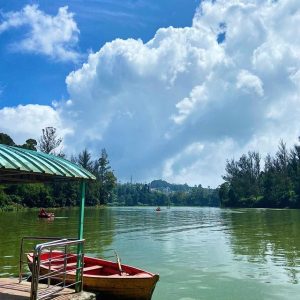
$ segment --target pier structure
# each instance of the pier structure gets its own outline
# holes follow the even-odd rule
[[[81,196],[79,217],[78,224],[78,233],[77,240],[84,241],[83,236],[84,210],[85,202],[86,182],[97,178],[87,170],[63,158],[53,155],[17,147],[0,144],[0,184],[35,183],[41,183],[57,181],[80,181],[80,192]],[[54,286],[53,293],[49,294],[49,283],[47,288],[48,292],[47,297],[39,296],[37,291],[40,287],[39,278],[39,274],[40,254],[33,256],[36,263],[36,271],[33,271],[31,283],[9,278],[3,279],[0,278],[0,300],[31,299],[29,300],[52,299],[95,299],[93,298],[82,298],[84,294],[78,292],[82,292],[83,256],[83,244],[79,243],[77,249],[76,280],[75,292],[80,293],[75,297],[74,290],[70,290],[60,287],[60,292],[57,294]],[[30,291],[27,290],[30,286]]]
[[[0,278],[0,300],[29,300],[31,291],[31,282],[22,281],[20,284],[18,278]],[[65,288],[65,289],[58,291],[50,299],[57,300],[96,300],[96,295],[92,293],[84,292],[76,293],[73,289]],[[48,289],[47,285],[40,284],[41,291]],[[55,291],[55,287],[53,287],[53,291]]]

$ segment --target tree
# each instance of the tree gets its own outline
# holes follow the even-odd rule
[[[47,127],[44,129],[42,129],[42,135],[39,140],[38,145],[39,150],[45,153],[50,154],[48,153],[57,154],[53,151],[58,147],[59,147],[62,142],[62,138],[58,138],[56,132],[56,128],[52,127]]]
[[[227,161],[226,168],[227,173],[223,178],[230,186],[221,186],[221,197],[223,197],[223,206],[226,203],[231,205],[246,206],[255,206],[261,195],[261,190],[262,182],[261,184],[260,156],[258,152],[253,152],[249,151],[247,155],[242,155],[238,161],[230,160],[232,161]],[[228,191],[227,193],[226,188]]]
[[[291,150],[290,155],[289,173],[293,184],[293,188],[297,197],[297,202],[295,206],[299,208],[300,206],[300,146],[298,145],[294,145],[294,148]]]
[[[296,191],[294,181],[293,183],[293,178],[297,178],[297,156],[296,152],[291,151],[290,154],[287,149],[285,144],[281,141],[279,145],[278,150],[273,159],[269,154],[265,160],[265,170],[262,177],[263,179],[263,193],[264,199],[263,199],[265,207],[295,207],[297,204],[295,192]]]
[[[84,168],[91,172],[94,172],[95,170],[95,164],[91,159],[91,153],[89,153],[87,149],[84,149],[80,154],[79,152],[78,159],[75,159],[76,163],[83,167]]]
[[[293,149],[288,150],[284,142],[280,141],[277,152],[274,157],[266,155],[264,169],[260,170],[260,155],[256,152],[249,152],[248,155],[244,155],[237,161],[227,161],[226,170],[227,174],[223,178],[226,182],[220,186],[219,193],[221,200],[222,206],[245,207],[269,207],[282,208],[286,207],[295,208],[300,208],[300,145],[295,145]]]
[[[4,133],[0,133],[0,144],[6,144],[4,145],[14,146],[15,144],[12,138],[8,135]]]
[[[34,139],[27,139],[25,143],[26,144],[24,144],[21,146],[20,147],[31,150],[37,151],[37,141]]]
[[[117,180],[110,166],[107,153],[105,149],[102,149],[101,154],[101,156],[98,161],[99,164],[98,167],[97,177],[99,181],[99,190],[100,204],[104,204],[108,203],[112,195],[112,192],[115,186],[116,186]]]

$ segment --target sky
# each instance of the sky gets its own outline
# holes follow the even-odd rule
[[[120,181],[148,182],[154,179],[162,179],[175,183],[216,187],[221,184],[227,159],[236,159],[249,151],[259,151],[262,158],[269,153],[274,155],[281,139],[291,148],[298,140],[300,125],[300,8],[298,0],[216,0],[212,1],[176,0],[104,0],[42,1],[0,0],[0,131],[9,134],[16,143],[22,143],[29,138],[39,139],[43,128],[52,125],[63,139],[63,151],[68,155],[75,155],[87,148],[95,158],[99,157],[102,147],[107,150],[111,165]]]

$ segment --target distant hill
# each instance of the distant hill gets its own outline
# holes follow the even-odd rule
[[[165,202],[173,205],[202,206],[220,206],[219,195],[218,189],[204,188],[200,185],[191,187],[187,184],[172,184],[160,179],[161,180],[154,180],[148,184],[149,192],[159,197],[159,195],[166,197]]]
[[[191,190],[193,188],[185,184],[173,184],[166,182],[168,181],[160,180],[153,180],[149,185],[151,190],[155,190],[163,192],[187,192]]]

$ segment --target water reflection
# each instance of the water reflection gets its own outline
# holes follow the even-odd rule
[[[77,237],[78,231],[78,223],[79,209],[62,209],[54,211],[57,218],[53,220],[41,219],[37,218],[38,211],[28,211],[18,212],[0,213],[0,277],[11,276],[15,276],[18,272],[18,263],[21,238],[25,236],[37,236]],[[86,208],[85,213],[84,236],[86,240],[85,247],[85,252],[91,255],[102,255],[105,248],[109,246],[113,242],[114,232],[114,219],[110,210],[102,209]],[[25,248],[25,252],[32,251],[33,243],[28,243]]]
[[[300,210],[279,210],[239,209],[235,210],[214,208],[178,207],[169,209],[163,208],[159,213],[153,208],[86,208],[85,213],[84,235],[86,239],[85,249],[87,254],[99,257],[108,257],[113,254],[113,249],[117,250],[123,263],[133,265],[160,274],[160,280],[154,292],[153,300],[196,299],[206,299],[254,300],[261,299],[284,300],[299,300],[300,242]],[[64,209],[55,211],[55,215],[60,217],[51,222],[36,218],[38,212],[0,213],[0,276],[8,276],[17,274],[17,270],[20,238],[25,235],[64,236],[77,237],[78,209]]]
[[[85,211],[84,236],[86,240],[85,251],[88,255],[102,257],[104,253],[105,249],[111,245],[113,241],[115,233],[115,219],[113,214],[111,210],[103,208],[104,209],[96,209],[90,208]]]
[[[249,210],[229,210],[222,213],[223,220],[227,224],[228,228],[227,234],[231,242],[232,250],[235,255],[235,259],[240,260],[246,259],[249,262],[263,264],[267,266],[273,265],[284,269],[287,273],[290,282],[297,284],[299,282],[300,250],[300,241],[299,237],[300,233],[300,210],[295,210],[247,209]]]

